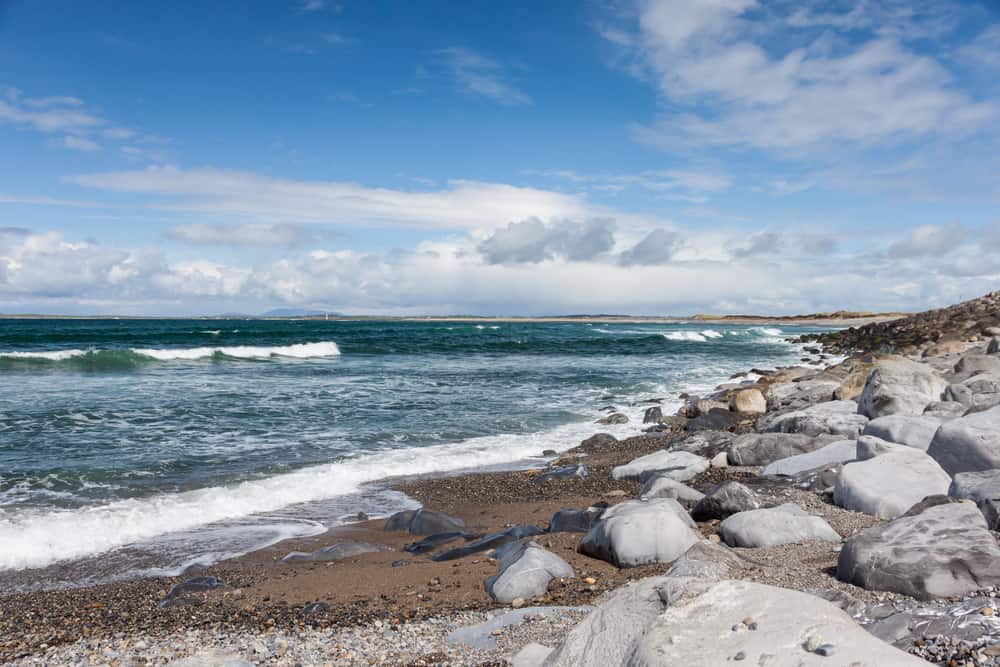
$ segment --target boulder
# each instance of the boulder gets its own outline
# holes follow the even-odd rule
[[[695,408],[695,417],[703,415],[707,415],[713,410],[728,410],[729,408],[728,404],[721,401],[708,399],[699,399],[694,402]]]
[[[691,513],[692,518],[697,521],[709,521],[715,519],[724,519],[729,516],[737,513],[761,508],[761,502],[757,494],[739,482],[727,481],[717,485],[694,506]]]
[[[659,451],[636,459],[627,464],[615,467],[612,471],[612,478],[616,480],[639,479],[646,473],[658,472],[671,478],[682,482],[692,478],[708,469],[710,465],[708,459],[685,451]]]
[[[859,461],[865,461],[890,452],[905,452],[913,450],[905,445],[890,442],[874,436],[867,435],[859,437],[856,443],[856,452],[855,459]]]
[[[1000,353],[1000,338],[996,337],[992,337],[989,342],[986,349],[986,353],[991,355],[995,354]]]
[[[422,509],[398,512],[389,517],[385,522],[384,530],[391,531],[407,532],[417,535],[429,535],[438,533],[464,530],[465,523],[461,519],[431,510]]]
[[[977,410],[986,409],[1000,404],[1000,376],[988,374],[979,374],[948,386],[944,393],[944,400],[958,403],[967,409],[973,408]]]
[[[731,429],[741,423],[745,418],[745,416],[732,412],[727,408],[714,408],[708,412],[688,420],[685,424],[685,430],[688,432],[696,432],[708,430],[714,431]]]
[[[856,454],[856,442],[852,440],[839,440],[813,451],[778,460],[766,466],[762,472],[763,475],[769,475],[792,476],[807,471],[822,467],[853,460]]]
[[[835,391],[840,388],[840,382],[830,379],[806,380],[784,383],[778,382],[770,384],[765,392],[768,405],[774,408],[789,407],[804,407],[808,405],[833,400]]]
[[[1000,470],[986,470],[988,471],[958,473],[954,477],[948,491],[949,497],[960,499],[969,499],[974,501],[986,519],[988,527],[992,530],[1000,530]]]
[[[968,407],[959,402],[949,400],[947,401],[935,401],[930,403],[925,409],[923,416],[936,418],[940,421],[944,421],[963,416]],[[949,390],[945,390],[947,395]]]
[[[925,349],[921,355],[925,358],[929,358],[960,353],[964,352],[967,346],[962,340],[946,340],[930,346]]]
[[[842,537],[821,517],[810,515],[794,503],[787,503],[774,508],[752,510],[732,515],[721,523],[719,529],[723,539],[729,546],[750,548],[767,547],[816,540],[840,542]]]
[[[857,413],[858,403],[849,400],[820,403],[801,410],[790,412],[776,417],[767,428],[767,432],[798,433],[813,436],[832,434],[848,438],[856,438],[868,423],[868,418]]]
[[[926,451],[929,445],[941,423],[940,419],[925,415],[889,415],[871,420],[864,428],[863,435],[871,435],[887,441],[904,445]]]
[[[958,375],[967,378],[984,373],[994,375],[1000,375],[1000,359],[995,356],[974,353],[963,356],[954,366],[954,372]]]
[[[829,435],[816,437],[803,434],[769,433],[749,433],[737,437],[733,442],[728,453],[728,460],[731,465],[742,466],[751,466],[766,465],[778,460],[819,449],[824,446],[840,439]]]
[[[861,460],[844,465],[837,479],[833,497],[835,505],[882,518],[890,519],[900,516],[926,496],[946,493],[951,481],[950,476],[928,455],[916,449],[907,448],[903,450],[894,450],[865,460]]]
[[[618,425],[628,423],[629,419],[627,415],[617,412],[597,420],[596,423],[603,425]]]
[[[701,540],[690,548],[683,556],[675,561],[667,572],[668,577],[696,577],[702,579],[718,580],[726,578],[733,572],[744,566],[745,562],[730,548],[723,544],[706,540]]]
[[[924,600],[937,597],[958,596],[986,587],[1000,584],[1000,550],[981,513],[972,503],[948,502],[948,498],[934,497],[913,507],[910,511],[889,523],[873,526],[849,538],[840,552],[837,568],[837,578],[869,590],[891,591]]]
[[[554,578],[575,578],[575,573],[572,567],[561,558],[543,548],[534,541],[523,540],[510,543],[499,549],[496,555],[499,561],[499,574],[488,578],[485,583],[486,590],[494,600],[503,604],[508,604],[519,598],[529,599],[546,593],[550,581]]]
[[[682,483],[675,480],[667,474],[657,474],[646,480],[641,489],[639,495],[640,500],[648,500],[658,498],[673,498],[680,501],[689,502],[697,502],[703,498],[704,494]]]
[[[680,441],[671,446],[672,451],[687,451],[710,459],[721,452],[727,451],[737,436],[729,431],[703,430],[686,436]]]
[[[598,433],[583,440],[580,444],[580,449],[591,450],[595,450],[600,451],[616,445],[619,441],[613,435],[606,433]]]
[[[645,410],[643,418],[643,424],[654,423],[659,423],[663,416],[662,409],[656,405]]]
[[[799,667],[832,667],[836,666],[867,667],[926,667],[927,663],[885,643],[866,632],[845,612],[833,604],[808,593],[744,581],[726,580],[707,587],[690,584],[688,594],[670,606],[643,631],[639,632],[627,661],[597,663],[586,659],[577,664],[583,666],[676,667],[716,667],[743,662],[748,666]],[[743,622],[752,623],[752,630]]]
[[[549,533],[570,532],[576,532],[585,533],[590,530],[606,509],[603,507],[591,507],[585,510],[568,509],[557,511],[552,517],[549,524]]]
[[[555,480],[575,479],[586,479],[589,475],[589,471],[585,464],[572,464],[568,465],[547,469],[536,477],[536,481],[547,482]]]
[[[954,475],[963,472],[971,472],[1000,468],[1000,406],[943,423],[936,433],[927,451],[949,474]]]
[[[863,364],[858,368],[849,373],[842,381],[840,385],[834,392],[833,398],[836,400],[857,400],[860,396],[871,370],[871,364]]]
[[[472,535],[461,532],[453,531],[431,535],[421,540],[404,546],[403,550],[409,553],[418,554],[422,554],[432,551],[438,547],[456,540],[460,538],[469,539],[473,539]]]
[[[762,392],[756,388],[750,388],[737,391],[731,396],[729,406],[730,410],[740,413],[759,414],[766,412],[767,408],[767,402]]]
[[[430,559],[437,562],[453,560],[492,549],[497,549],[506,544],[543,533],[538,526],[518,524],[499,532],[486,535],[464,546],[451,549],[435,555]]]
[[[642,635],[646,628],[667,606],[671,587],[677,586],[677,580],[669,577],[649,577],[623,586],[614,591],[567,633],[563,641],[549,656],[544,664],[548,667],[608,667],[625,665],[635,640]]]
[[[579,546],[580,553],[607,561],[619,567],[628,567],[657,562],[669,563],[677,559],[701,538],[694,529],[695,524],[681,505],[675,499],[662,498],[649,501],[627,501],[608,509],[597,523],[584,537]]]
[[[872,419],[891,414],[905,414],[920,415],[930,402],[940,400],[947,385],[946,381],[935,373],[928,365],[900,358],[877,360],[859,400],[859,413]]]

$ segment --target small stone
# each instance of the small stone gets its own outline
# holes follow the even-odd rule
[[[805,642],[804,647],[807,652],[814,653],[820,647],[821,643],[820,639],[815,635],[810,635]]]
[[[747,654],[743,651],[739,651],[734,657],[735,662],[736,661],[741,661],[745,659]]]
[[[720,536],[717,534],[710,534],[707,539],[712,542],[720,542],[721,540]]]
[[[756,631],[758,628],[758,623],[754,621],[747,625],[747,628],[751,631]]]
[[[835,646],[829,643],[825,643],[816,648],[815,653],[818,655],[825,657],[829,657],[835,654]]]
[[[596,579],[592,577],[587,577],[583,579],[584,583],[589,585],[594,584],[596,583]]]
[[[994,608],[992,607],[986,607],[981,610],[981,614],[984,616],[993,616],[995,612]]]
[[[619,489],[615,489],[607,492],[603,495],[606,497],[624,497],[627,493],[624,491]]]
[[[519,597],[512,600],[510,605],[515,609],[523,607],[525,604],[525,600]]]
[[[491,636],[499,636],[502,634],[502,630],[499,628],[495,628],[497,629],[494,629],[490,632]]]

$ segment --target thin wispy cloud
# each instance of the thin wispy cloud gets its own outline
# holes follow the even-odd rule
[[[510,82],[504,67],[496,61],[466,48],[452,47],[439,50],[438,55],[449,71],[455,82],[462,91],[470,95],[489,99],[506,106],[528,105],[532,103],[531,97]]]

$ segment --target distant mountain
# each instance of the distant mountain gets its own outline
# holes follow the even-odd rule
[[[339,315],[337,313],[326,311],[291,308],[279,308],[270,310],[261,314],[260,317],[312,317],[323,316],[327,314],[334,315]]]

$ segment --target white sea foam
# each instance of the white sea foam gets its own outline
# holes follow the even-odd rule
[[[206,347],[175,349],[151,349],[132,348],[133,353],[159,360],[193,360],[212,357],[218,354],[230,357],[249,359],[260,359],[273,357],[308,358],[315,358],[336,356],[341,353],[335,342],[317,342],[274,347],[256,346]]]
[[[675,331],[673,332],[667,332],[662,334],[666,339],[676,341],[706,342],[707,338],[701,333],[693,331]]]
[[[768,336],[780,336],[784,333],[780,328],[768,327],[752,327],[748,330],[750,331]]]
[[[356,493],[363,484],[393,476],[421,474],[498,466],[535,457],[547,449],[562,451],[574,446],[598,429],[620,437],[634,434],[636,420],[641,421],[641,412],[635,412],[631,425],[597,427],[592,421],[574,423],[533,434],[507,434],[474,438],[458,443],[366,453],[340,462],[310,467],[260,480],[138,499],[128,499],[85,509],[6,513],[0,507],[0,570],[42,567],[55,563],[103,553],[122,546],[181,531],[189,531],[212,523],[237,519],[305,503]]]
[[[19,359],[42,359],[54,361],[60,361],[88,354],[86,350],[74,349],[68,349],[66,350],[38,351],[18,351],[0,352],[0,358]]]
[[[700,332],[703,337],[713,339],[721,338],[725,335],[723,333],[716,330],[711,329],[707,329]]]

